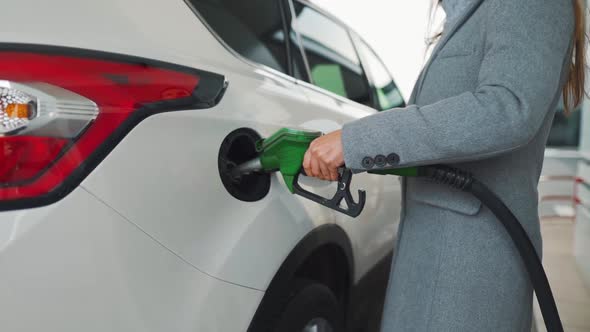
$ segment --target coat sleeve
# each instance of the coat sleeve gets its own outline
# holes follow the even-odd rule
[[[572,0],[491,0],[486,27],[486,45],[475,89],[432,104],[419,107],[415,105],[379,113],[345,124],[342,133],[346,167],[358,170],[379,167],[369,162],[379,155],[392,157],[388,167],[404,167],[443,163],[452,163],[484,159],[516,149],[528,143],[537,133],[556,98],[560,85],[562,70],[569,62],[574,23]]]

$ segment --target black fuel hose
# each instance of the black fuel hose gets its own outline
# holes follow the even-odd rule
[[[535,249],[530,239],[521,224],[512,212],[502,201],[499,197],[495,194],[485,185],[474,178],[471,174],[446,166],[428,166],[419,168],[418,176],[428,178],[438,183],[447,185],[470,193],[480,200],[496,217],[502,224],[510,236],[521,257],[530,278],[532,285],[537,297],[542,315],[548,332],[564,332],[563,327],[553,295],[545,272],[540,258]]]

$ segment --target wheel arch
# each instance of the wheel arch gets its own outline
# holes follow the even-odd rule
[[[340,226],[332,224],[327,224],[316,228],[305,236],[292,250],[283,262],[275,274],[268,287],[264,296],[259,305],[249,326],[248,331],[261,331],[260,327],[268,325],[269,320],[276,318],[272,310],[266,309],[276,307],[276,304],[281,302],[282,297],[288,293],[292,281],[297,278],[308,278],[311,276],[306,273],[306,268],[313,265],[324,257],[333,257],[333,254],[340,255],[340,259],[344,260],[346,272],[346,281],[343,286],[346,293],[348,295],[352,289],[353,285],[354,267],[354,260],[351,243],[347,234]],[[346,310],[348,300],[347,296],[343,298],[339,296],[339,300],[343,301],[343,310]],[[337,257],[335,264],[340,264]]]

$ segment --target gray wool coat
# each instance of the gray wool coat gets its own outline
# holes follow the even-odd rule
[[[383,112],[346,124],[342,132],[346,166],[358,170],[437,164],[447,164],[470,172],[497,193],[520,220],[540,253],[541,249],[537,186],[543,162],[544,149],[562,86],[566,80],[571,57],[574,20],[572,0],[475,0],[454,23],[447,27],[417,82],[408,107]],[[383,332],[402,331],[531,331],[532,291],[526,271],[507,233],[487,208],[470,195],[421,179],[409,178],[403,181],[403,206],[396,253],[386,299],[382,328]]]

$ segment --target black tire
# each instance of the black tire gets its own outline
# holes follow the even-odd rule
[[[302,332],[307,325],[314,321],[320,321],[329,325],[332,332],[344,332],[344,320],[341,305],[332,291],[324,285],[313,281],[303,280],[298,280],[293,286],[280,314],[270,330],[276,332]]]

